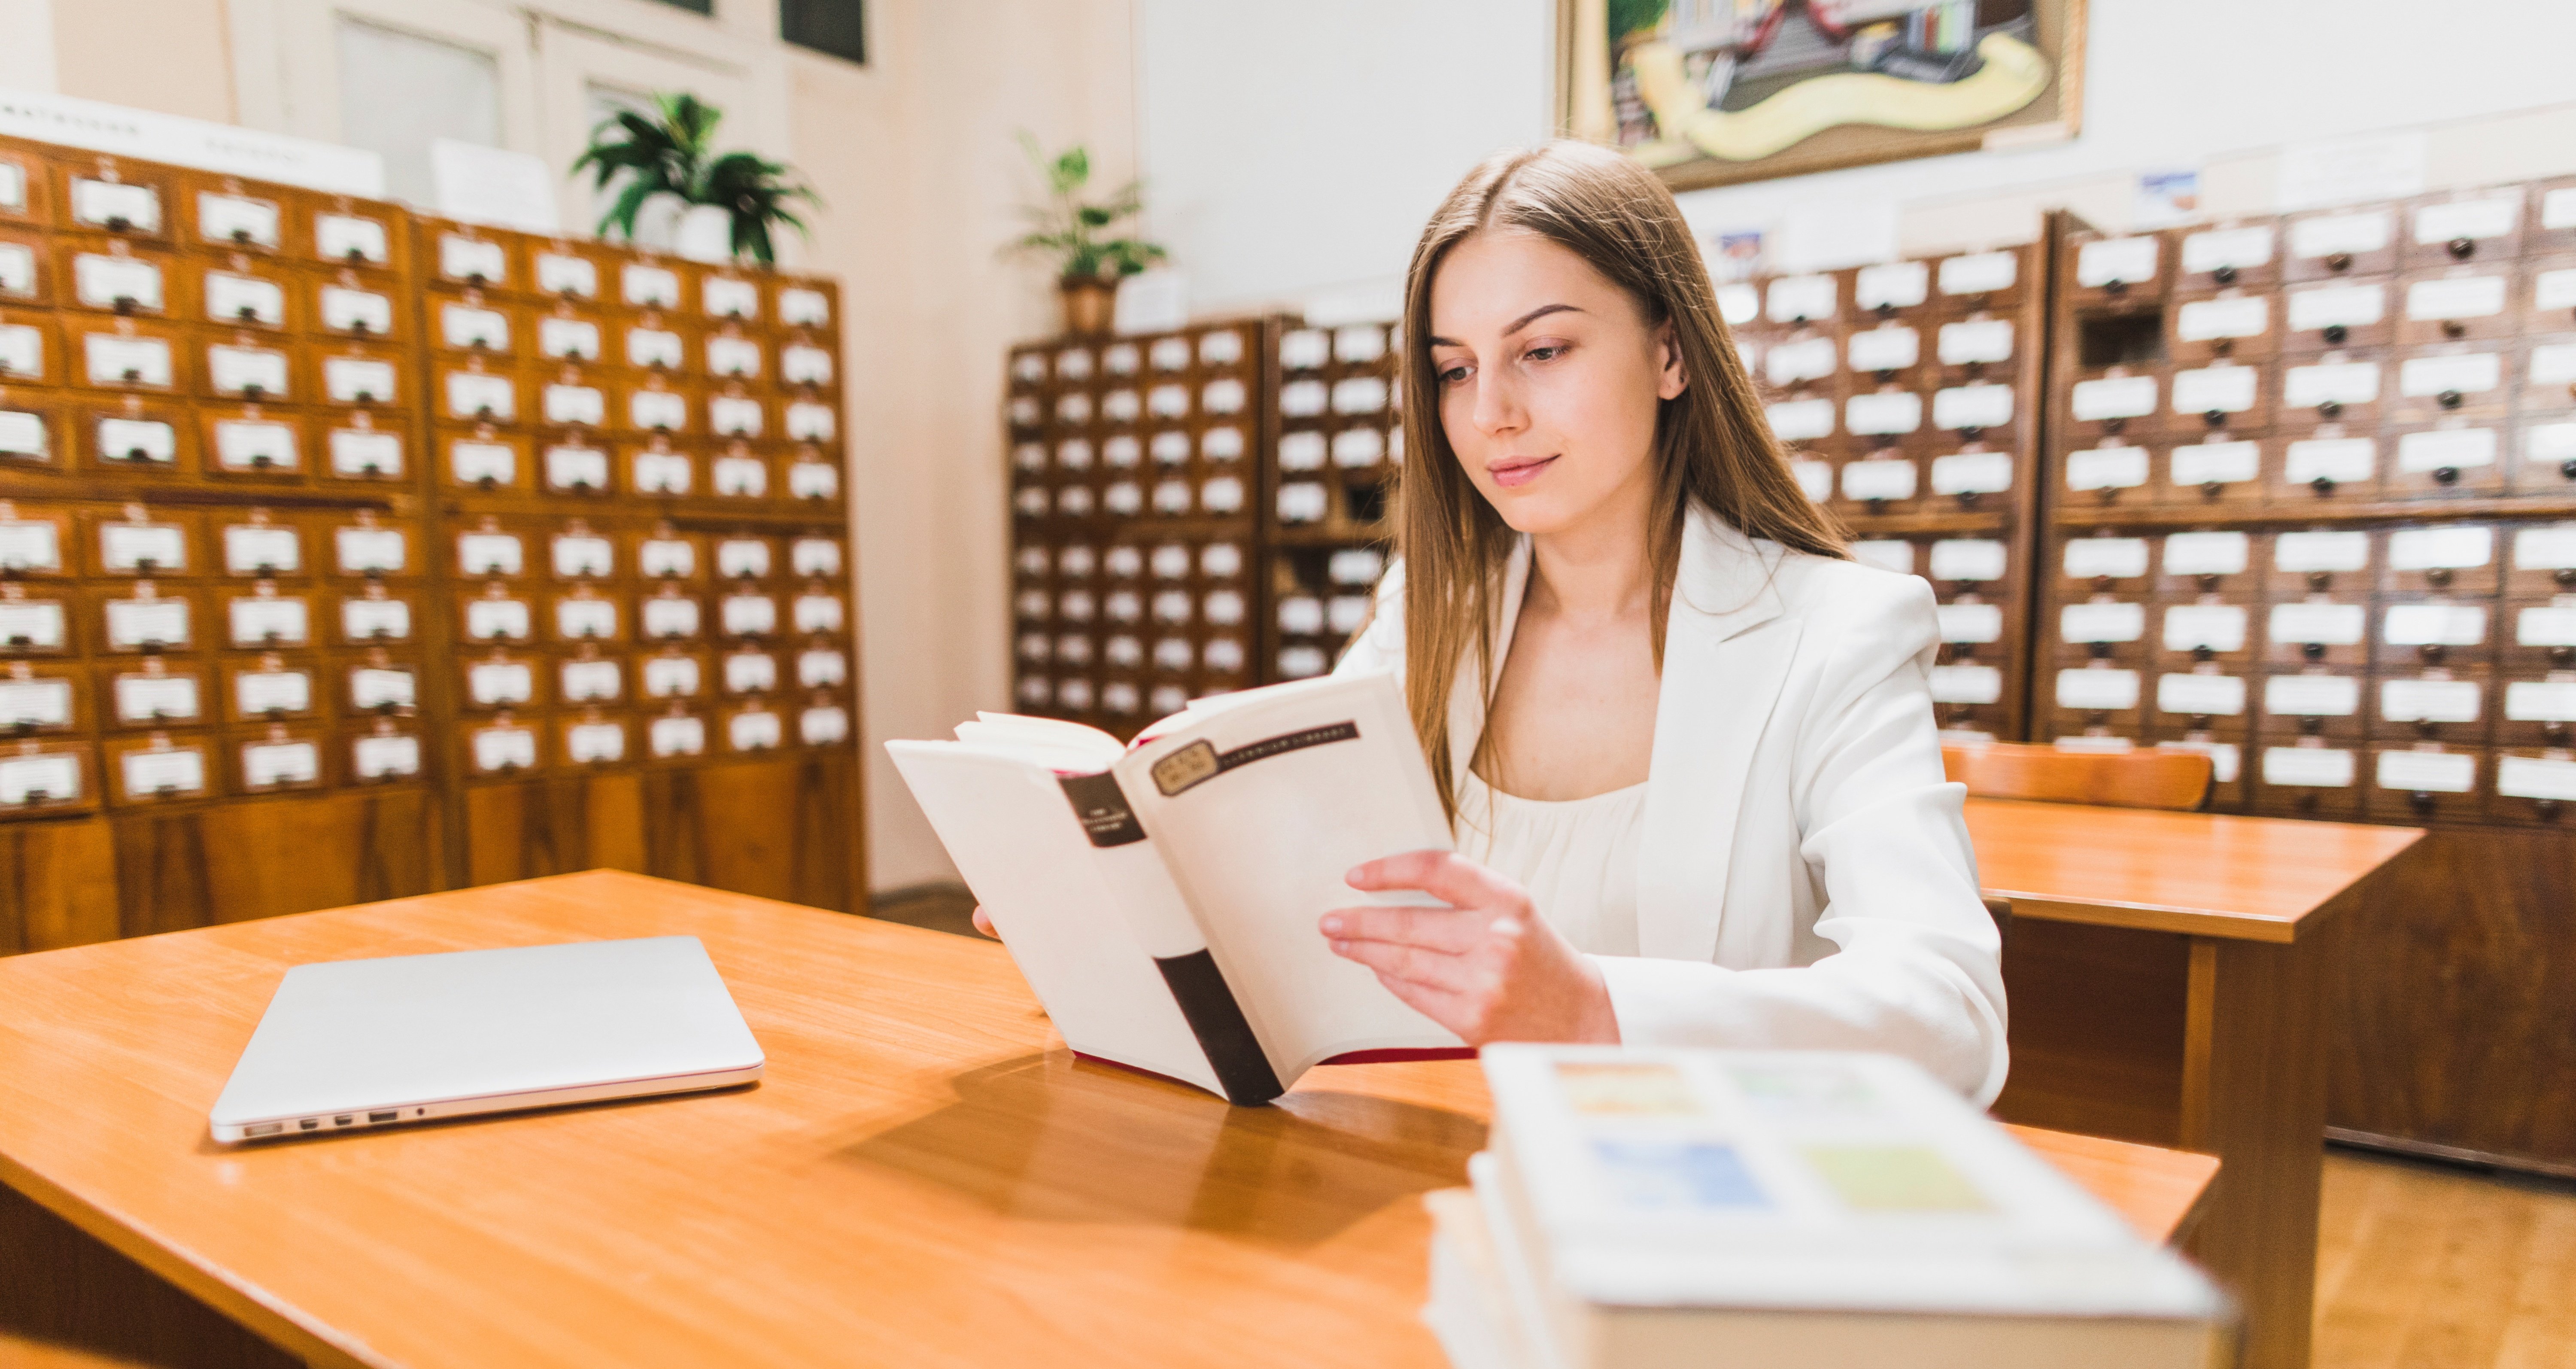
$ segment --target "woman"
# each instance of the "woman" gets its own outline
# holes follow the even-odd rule
[[[1846,560],[1837,533],[1801,492],[1719,318],[1707,272],[1673,198],[1649,172],[1606,149],[1560,143],[1491,158],[1456,187],[1425,229],[1409,268],[1403,333],[1406,443],[1398,564],[1379,587],[1377,615],[1337,668],[1401,671],[1415,724],[1458,832],[1458,852],[1402,854],[1350,872],[1353,888],[1424,890],[1451,908],[1353,906],[1322,917],[1332,947],[1461,1038],[1881,1050],[1908,1056],[1983,1104],[2000,1090],[2007,1062],[1998,934],[1978,895],[1958,786],[1945,782],[1926,682],[1938,641],[1928,585]]]

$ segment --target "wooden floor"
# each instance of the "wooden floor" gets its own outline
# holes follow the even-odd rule
[[[2313,1369],[2568,1369],[2576,1364],[2576,1185],[2488,1174],[2331,1148],[2325,1162]]]

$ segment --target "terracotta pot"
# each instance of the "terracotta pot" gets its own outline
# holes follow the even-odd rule
[[[1117,287],[1114,281],[1093,277],[1067,277],[1060,281],[1065,332],[1075,335],[1097,335],[1106,333],[1111,329]]]

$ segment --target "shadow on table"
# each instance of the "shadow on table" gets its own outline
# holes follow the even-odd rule
[[[1392,1203],[1465,1181],[1465,1158],[1484,1144],[1485,1123],[1454,1112],[1374,1096],[1317,1089],[1293,1093],[1271,1107],[1240,1108],[1188,1087],[1054,1051],[992,1065],[956,1077],[959,1102],[843,1150],[839,1158],[904,1172],[946,1187],[1000,1214],[1022,1219],[1178,1227],[1294,1249],[1322,1242]]]

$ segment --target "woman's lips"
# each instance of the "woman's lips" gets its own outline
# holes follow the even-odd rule
[[[1534,481],[1559,458],[1553,456],[1543,458],[1514,458],[1489,465],[1488,472],[1498,486],[1507,489],[1524,486]]]

